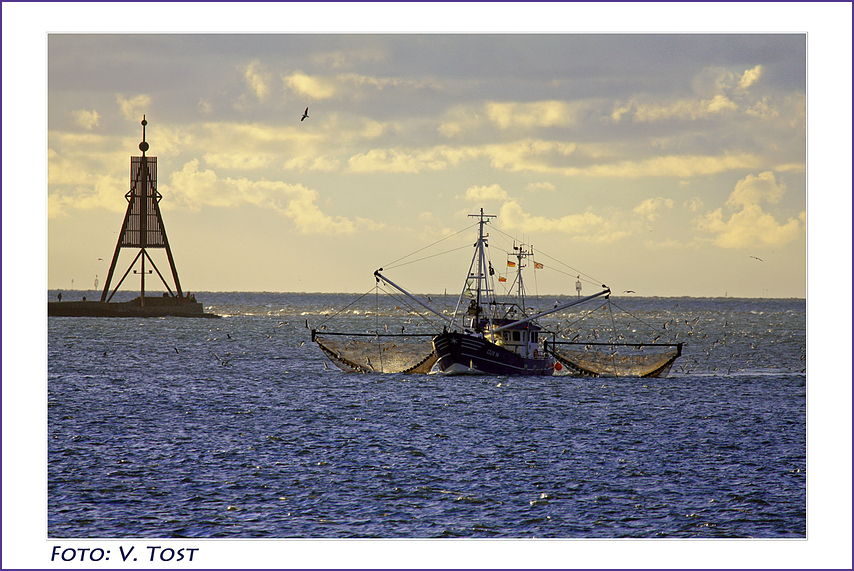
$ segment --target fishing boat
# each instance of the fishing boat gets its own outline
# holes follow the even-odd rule
[[[500,283],[512,277],[510,295],[500,300],[494,286],[496,273],[488,254],[489,234],[486,230],[495,215],[484,214],[482,208],[478,214],[468,215],[476,219],[477,238],[463,289],[450,313],[441,311],[430,303],[389,279],[381,268],[374,272],[376,283],[384,286],[431,314],[442,330],[431,333],[388,333],[388,325],[382,333],[378,325],[371,331],[347,334],[312,328],[312,338],[332,363],[345,371],[520,376],[574,375],[579,376],[665,376],[673,362],[681,355],[682,343],[628,343],[612,339],[607,342],[561,338],[566,332],[546,328],[539,322],[543,318],[598,299],[610,300],[611,289],[604,285],[594,294],[555,304],[549,310],[537,311],[528,304],[522,270],[529,267],[542,268],[542,264],[535,261],[533,247],[515,242],[508,254],[507,267],[514,270],[513,276],[497,278]]]

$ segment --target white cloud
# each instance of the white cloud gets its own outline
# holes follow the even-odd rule
[[[415,173],[427,170],[431,171],[443,170],[464,160],[474,158],[477,154],[476,150],[465,148],[454,148],[446,146],[440,146],[422,150],[412,151],[392,149],[375,149],[355,155],[348,160],[348,169],[353,172],[378,172]]]
[[[509,198],[509,196],[506,191],[501,188],[497,183],[489,186],[474,186],[467,189],[464,198],[469,201],[476,202],[495,200],[505,200]]]
[[[660,217],[660,210],[663,208],[672,209],[674,204],[673,199],[665,199],[661,197],[646,199],[633,209],[633,212],[645,218],[650,221],[653,221]]]
[[[349,159],[348,165],[351,172],[405,172],[412,173],[443,170],[468,160],[487,158],[493,168],[514,172],[544,173],[557,175],[612,178],[677,177],[687,178],[755,167],[761,163],[759,157],[745,153],[725,153],[719,156],[677,155],[657,156],[642,160],[624,160],[617,162],[591,162],[591,159],[611,158],[607,149],[600,145],[584,145],[568,142],[523,139],[506,143],[464,146],[443,145],[421,149],[380,148],[356,154]],[[574,166],[568,162],[571,157],[577,157],[576,163],[584,166]]]
[[[649,123],[663,121],[671,119],[690,120],[697,120],[738,110],[738,105],[723,94],[717,94],[707,99],[681,99],[672,101],[647,103],[634,99],[626,103],[616,105],[611,116],[615,122],[619,122],[623,116],[629,114],[634,122]]]
[[[741,89],[746,89],[751,86],[759,80],[764,71],[763,65],[758,65],[753,68],[745,71],[738,82],[738,87]]]
[[[645,101],[640,97],[633,97],[626,102],[614,104],[611,114],[612,121],[619,122],[625,116],[630,116],[633,121],[641,123],[659,122],[673,119],[682,120],[700,120],[723,115],[727,113],[736,113],[742,110],[752,116],[769,115],[773,112],[767,107],[767,101],[762,104],[745,98],[748,88],[755,85],[765,70],[760,64],[737,75],[723,68],[713,67],[703,69],[693,78],[693,86],[697,97],[658,101]]]
[[[151,106],[151,96],[143,94],[137,95],[128,99],[119,94],[117,98],[121,113],[126,119],[133,120],[141,120],[143,116]]]
[[[542,190],[549,191],[555,191],[555,185],[549,182],[536,182],[534,183],[529,183],[526,188],[529,192],[534,192]]]
[[[709,213],[697,221],[698,228],[716,234],[714,243],[723,248],[741,248],[758,245],[779,247],[801,238],[803,229],[798,219],[790,218],[784,223],[779,223],[773,215],[764,212],[759,205],[750,205],[732,215],[729,220],[725,220],[721,208]]]
[[[222,208],[236,208],[247,204],[276,211],[292,221],[300,233],[310,235],[335,234],[351,234],[379,229],[384,225],[362,218],[350,218],[325,214],[317,204],[318,192],[301,184],[290,184],[282,182],[241,178],[219,178],[213,170],[199,170],[198,159],[185,164],[182,170],[172,174],[169,191],[178,203],[186,207],[197,209],[203,206],[210,206]]]
[[[270,76],[269,72],[265,71],[259,60],[255,60],[246,66],[244,72],[244,79],[251,90],[258,99],[262,101],[266,99],[270,91]]]
[[[777,203],[783,195],[785,189],[783,185],[778,184],[773,173],[769,171],[761,173],[757,176],[749,175],[743,179],[737,182],[734,190],[728,199],[726,205],[732,208],[752,206],[762,202]]]
[[[788,218],[785,223],[778,222],[772,214],[764,212],[760,204],[764,202],[775,203],[779,201],[784,191],[784,186],[776,182],[772,172],[764,172],[757,176],[749,175],[737,183],[725,205],[734,211],[727,220],[721,208],[707,213],[693,221],[700,230],[715,234],[714,243],[723,248],[740,248],[759,245],[766,246],[781,246],[802,238],[806,216],[804,211],[796,218]]]
[[[357,64],[366,63],[378,63],[387,60],[387,55],[384,51],[367,46],[359,48],[315,53],[312,57],[312,61],[321,66],[335,69],[350,68]]]
[[[94,110],[90,111],[86,110],[76,110],[72,112],[75,124],[76,124],[88,130],[91,130],[99,124],[100,115]]]
[[[440,134],[448,138],[461,137],[478,129],[483,121],[483,116],[475,110],[469,108],[465,106],[456,106],[447,111],[444,118],[437,129]]]
[[[562,101],[552,101],[522,103],[512,102],[508,103],[490,102],[485,105],[485,116],[500,129],[507,129],[511,127],[519,127],[530,128],[539,127],[568,126],[575,123],[578,106]]]
[[[703,201],[698,197],[694,197],[687,201],[686,200],[685,206],[692,212],[698,212],[703,206]]]
[[[283,77],[283,81],[286,88],[292,91],[296,94],[314,100],[320,100],[333,97],[336,93],[336,88],[335,81],[326,78],[315,76],[311,76],[299,71],[287,76]]]
[[[574,214],[553,218],[528,214],[522,208],[516,200],[508,200],[502,205],[499,215],[502,227],[511,230],[515,230],[527,233],[554,233],[569,234],[582,241],[606,243],[615,241],[628,236],[632,233],[627,230],[615,228],[602,217],[589,211],[581,214]]]

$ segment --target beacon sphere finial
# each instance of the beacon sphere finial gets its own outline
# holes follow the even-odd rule
[[[139,144],[139,148],[142,152],[146,152],[149,148],[149,144],[146,142],[144,141]]]

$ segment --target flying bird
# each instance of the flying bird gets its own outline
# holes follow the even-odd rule
[[[749,257],[757,260],[761,262],[763,261],[762,259],[755,256],[751,256]]]
[[[304,121],[304,119],[309,117],[308,112],[308,107],[306,107],[305,111],[302,117],[301,116],[301,121]]]
[[[625,290],[624,293],[637,293],[633,290]]]

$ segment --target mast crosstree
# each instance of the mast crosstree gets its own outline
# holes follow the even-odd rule
[[[130,190],[124,195],[128,202],[128,206],[101,297],[102,302],[109,302],[139,260],[141,269],[133,273],[140,275],[140,305],[145,306],[145,277],[153,272],[145,269],[147,260],[168,291],[169,296],[182,298],[183,294],[159,206],[162,197],[157,190],[157,158],[145,156],[150,145],[145,141],[145,129],[147,122],[144,115],[141,123],[143,130],[142,142],[138,146],[143,155],[131,157],[130,177],[131,185]],[[110,288],[120,253],[123,248],[139,249],[137,254],[111,293]],[[172,276],[174,291],[149,254],[148,249],[165,249]]]

